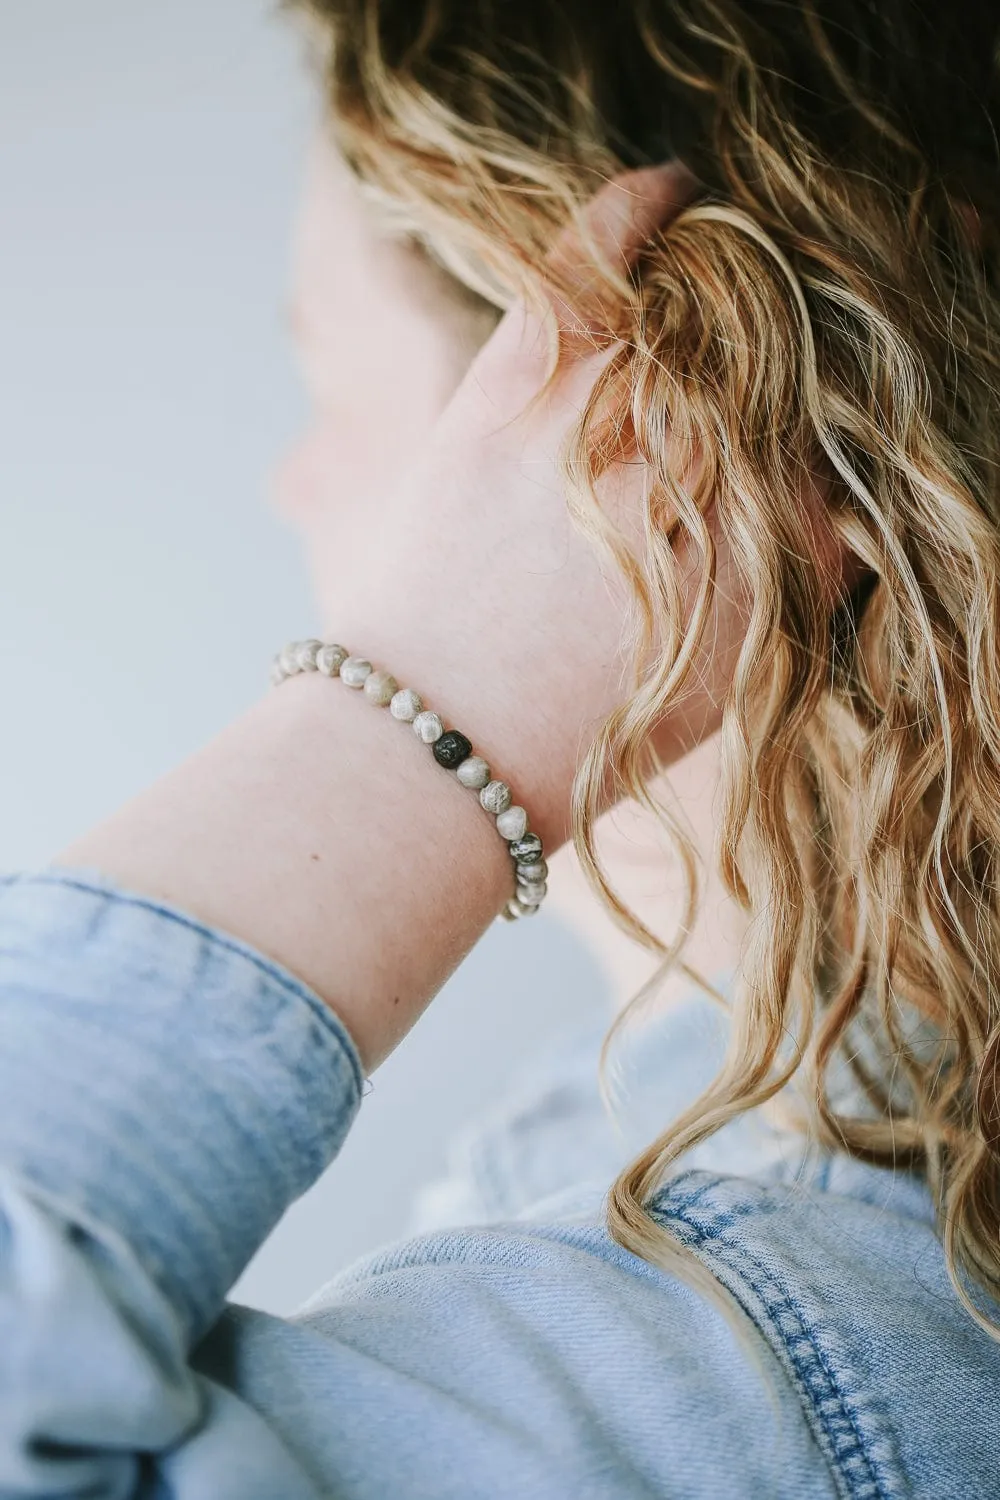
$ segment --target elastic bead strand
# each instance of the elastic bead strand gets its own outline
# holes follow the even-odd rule
[[[327,677],[340,677],[346,687],[362,691],[367,700],[377,707],[389,707],[391,717],[411,725],[416,736],[432,749],[436,762],[453,773],[462,786],[476,793],[483,809],[493,816],[498,833],[507,843],[514,864],[515,890],[498,915],[507,922],[536,914],[547,892],[547,869],[540,835],[528,831],[528,814],[523,807],[514,804],[510,786],[492,775],[488,761],[475,753],[468,737],[454,729],[446,730],[441,716],[425,708],[421,696],[409,688],[401,688],[395,678],[363,657],[352,656],[344,646],[311,638],[289,643],[271,660],[270,679],[275,686],[292,676],[315,671]]]

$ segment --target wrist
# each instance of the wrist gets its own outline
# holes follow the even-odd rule
[[[460,731],[472,743],[473,753],[487,761],[492,777],[508,784],[515,803],[525,807],[531,828],[541,836],[547,853],[553,853],[569,838],[571,793],[580,750],[589,726],[581,716],[582,693],[575,689],[572,665],[552,666],[558,654],[519,650],[514,632],[467,628],[446,609],[433,622],[397,621],[387,612],[380,612],[379,621],[352,627],[345,620],[350,611],[324,634],[392,674],[400,685],[414,689],[450,730]]]
[[[391,1050],[512,895],[511,861],[490,820],[454,780],[426,763],[426,747],[348,690],[309,672],[269,693],[215,741],[62,854],[56,863],[97,870],[123,888],[178,906],[209,926],[233,934],[288,969],[320,996],[343,1020],[370,1072]]]

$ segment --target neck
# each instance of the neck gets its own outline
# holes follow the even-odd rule
[[[715,804],[719,770],[719,743],[717,735],[672,767],[665,780],[700,853],[703,894],[683,956],[684,963],[712,984],[737,970],[747,917],[723,888],[714,866]],[[594,834],[599,856],[624,904],[664,943],[672,942],[683,915],[682,873],[669,837],[650,813],[628,800],[600,819]],[[577,933],[596,958],[607,981],[614,1011],[623,1008],[660,965],[661,960],[621,930],[588,885],[571,844],[566,844],[551,859],[550,896],[552,907]],[[674,970],[663,984],[661,995],[666,1002],[691,991],[692,982],[682,970]]]

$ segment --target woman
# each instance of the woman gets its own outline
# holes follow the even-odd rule
[[[212,745],[41,872],[2,888],[3,1387],[0,1492],[5,1495],[350,1496],[980,1496],[1000,1493],[1000,1132],[998,1003],[1000,332],[994,226],[997,23],[984,4],[934,16],[912,3],[647,0],[625,14],[581,6],[332,0],[310,7],[325,38],[337,146],[390,234],[410,234],[427,263],[390,238],[365,271],[388,273],[363,312],[349,368],[325,356],[347,313],[303,285],[297,316],[322,415],[292,485],[309,520],[330,638],[281,653],[274,692]],[[545,893],[543,852],[575,844],[592,878],[596,816],[628,793],[654,817],[662,771],[720,732],[722,881],[748,919],[720,1074],[676,1116],[697,1059],[668,1023],[651,1054],[660,1133],[604,1193],[599,1155],[547,1182],[559,1197],[479,1189],[481,1212],[355,1267],[288,1322],[225,1304],[226,1291],[280,1214],[334,1156],[357,1109],[362,1078],[393,1048],[494,915],[529,916]],[[306,214],[302,267],[329,268],[331,197]],[[521,1149],[572,1160],[548,1132]]]

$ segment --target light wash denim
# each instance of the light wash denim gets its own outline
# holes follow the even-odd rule
[[[464,1147],[451,1181],[424,1195],[418,1211],[425,1232],[339,1275],[295,1317],[283,1320],[227,1303],[227,1292],[281,1214],[337,1154],[359,1107],[363,1080],[353,1045],[332,1013],[296,980],[247,947],[166,907],[110,889],[88,874],[45,872],[0,883],[0,1496],[170,1500],[564,1500],[733,1497],[978,1500],[1000,1497],[1000,1348],[965,1315],[949,1285],[926,1194],[917,1181],[810,1152],[751,1119],[702,1150],[660,1194],[655,1212],[731,1292],[749,1318],[750,1354],[715,1307],[682,1283],[618,1248],[601,1226],[601,1190],[644,1133],[660,1127],[712,1066],[719,1026],[700,1003],[679,1011],[635,1048],[621,1085],[638,1103],[620,1136],[596,1105],[594,1047],[585,1039]]]

